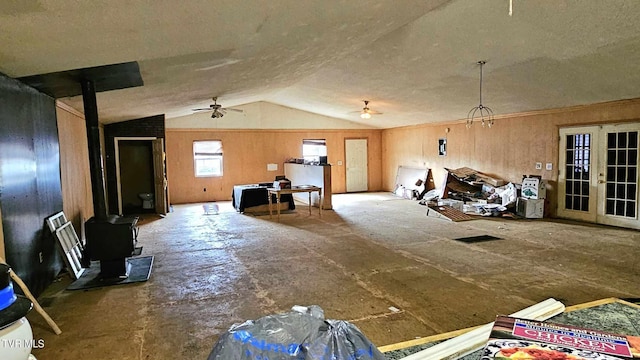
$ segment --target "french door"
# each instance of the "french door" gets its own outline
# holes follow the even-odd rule
[[[639,213],[639,176],[638,172],[640,123],[564,128],[560,129],[558,200],[558,216],[567,218],[625,227],[640,228]]]

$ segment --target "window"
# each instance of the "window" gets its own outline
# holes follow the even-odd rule
[[[327,156],[326,139],[303,139],[303,157],[306,162],[320,162],[320,156]]]
[[[218,140],[211,141],[194,141],[193,145],[195,177],[207,177],[222,176],[223,172],[223,166],[222,162],[223,158],[222,142]]]

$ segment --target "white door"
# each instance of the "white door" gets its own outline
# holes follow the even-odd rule
[[[368,150],[367,139],[345,139],[346,185],[346,192],[363,192],[368,190],[368,166],[367,157]]]
[[[638,199],[639,185],[638,163],[640,123],[633,123],[560,129],[560,150],[558,215],[562,217],[633,228],[640,228],[638,217],[640,208]]]

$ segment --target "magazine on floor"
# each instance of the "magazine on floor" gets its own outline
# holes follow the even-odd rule
[[[618,335],[595,330],[557,324],[526,320],[504,316],[499,316],[494,323],[489,340],[483,351],[482,360],[498,359],[503,360],[512,359],[531,360],[607,360],[640,358],[640,337],[634,336]]]

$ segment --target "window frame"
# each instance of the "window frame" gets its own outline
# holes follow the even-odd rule
[[[223,147],[222,140],[194,140],[192,146],[193,153],[194,175],[197,178],[218,177],[222,177],[224,173],[224,169],[223,168],[224,164]],[[204,172],[202,168],[205,161],[213,161],[218,163],[218,164],[210,166],[213,170]],[[201,149],[197,149],[197,144],[203,144]],[[214,170],[219,167],[219,172]],[[209,149],[205,149],[208,145]],[[209,143],[206,145],[203,143]]]
[[[303,139],[302,144],[302,157],[305,162],[319,162],[321,156],[327,156],[327,148],[326,139]],[[305,150],[306,146],[312,146],[315,148],[324,148],[324,154],[322,154],[322,151],[314,151],[319,154],[308,154],[310,155],[305,154]]]

